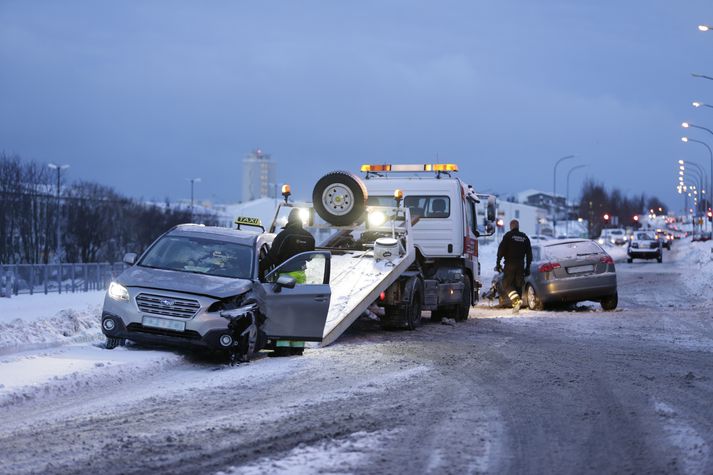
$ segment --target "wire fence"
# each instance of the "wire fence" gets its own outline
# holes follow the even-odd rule
[[[9,297],[13,295],[43,293],[41,294],[58,293],[83,292],[106,289],[111,281],[127,267],[125,263],[81,263],[77,264],[68,263],[64,264],[24,264],[0,265],[0,297]]]

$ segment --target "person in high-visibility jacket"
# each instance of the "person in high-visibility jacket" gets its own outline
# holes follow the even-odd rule
[[[496,269],[502,270],[500,262],[504,259],[505,263],[502,284],[504,289],[512,303],[514,312],[518,312],[522,304],[520,293],[524,284],[524,278],[530,274],[530,268],[532,261],[532,252],[530,240],[527,235],[519,230],[519,221],[514,219],[510,223],[510,231],[505,234],[498,248],[496,265]]]
[[[315,241],[313,236],[303,228],[303,222],[296,207],[289,212],[287,224],[276,236],[268,253],[260,263],[261,275],[265,275],[270,271],[299,253],[315,250]],[[277,340],[273,356],[302,355],[305,345],[303,341],[297,341]],[[280,272],[281,275],[288,275],[294,278],[298,285],[307,283],[306,274],[304,268],[290,268]]]

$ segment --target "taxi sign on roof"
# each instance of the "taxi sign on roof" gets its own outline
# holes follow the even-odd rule
[[[259,227],[264,229],[260,219],[255,217],[237,216],[234,222],[238,227],[239,230],[241,225]]]

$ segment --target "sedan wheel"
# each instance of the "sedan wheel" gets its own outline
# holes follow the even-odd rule
[[[544,307],[541,301],[534,288],[531,284],[528,284],[526,290],[527,305],[530,310],[543,310]]]

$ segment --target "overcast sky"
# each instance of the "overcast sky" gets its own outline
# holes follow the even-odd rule
[[[713,2],[657,0],[324,1],[100,2],[1,0],[0,9],[0,150],[38,161],[70,163],[68,178],[99,181],[133,197],[183,199],[189,195],[188,177],[202,177],[196,196],[226,203],[240,200],[241,159],[257,145],[274,156],[280,181],[290,181],[297,197],[308,197],[313,181],[330,169],[358,170],[360,163],[424,163],[438,160],[459,163],[462,177],[482,191],[512,193],[528,188],[552,190],[553,162],[559,157],[574,153],[580,157],[561,165],[558,189],[563,194],[567,168],[581,163],[589,166],[572,174],[571,190],[574,196],[586,175],[629,193],[651,193],[680,208],[682,201],[675,192],[678,158],[697,160],[708,168],[708,154],[702,145],[680,143],[683,119],[713,128],[713,108],[692,109],[691,100],[713,101],[713,81],[691,78],[691,71],[713,76],[713,32],[699,33],[698,23],[713,23]],[[713,143],[713,137],[699,131],[690,135]]]

